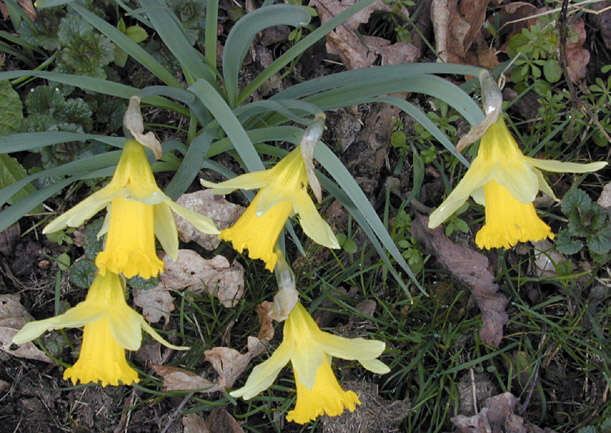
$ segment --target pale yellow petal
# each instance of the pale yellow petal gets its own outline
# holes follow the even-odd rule
[[[231,396],[236,398],[241,397],[247,401],[269,387],[274,381],[282,369],[288,362],[292,355],[291,346],[283,342],[274,352],[270,358],[257,366],[251,372],[244,386],[229,393]]]
[[[148,333],[154,340],[163,345],[174,350],[180,350],[182,351],[191,349],[187,346],[180,346],[174,345],[167,341],[162,336],[158,334],[156,330],[150,326],[142,316],[140,316],[140,325],[144,331]]]
[[[328,224],[320,215],[309,195],[304,191],[300,191],[295,194],[293,200],[295,211],[299,216],[300,224],[305,234],[317,243],[326,247],[336,249],[340,247],[336,237],[331,228]]]
[[[539,184],[537,176],[534,169],[524,162],[519,163],[511,163],[507,165],[498,165],[491,171],[491,179],[495,181],[500,185],[506,188],[514,198],[523,203],[532,203],[537,195],[539,188]]]
[[[211,218],[188,209],[170,200],[169,199],[166,203],[174,212],[187,220],[198,230],[204,233],[209,234],[220,234],[220,232]]]
[[[570,162],[563,162],[555,160],[536,159],[536,158],[525,157],[526,161],[530,164],[545,171],[564,173],[585,173],[597,171],[603,168],[608,164],[604,161],[583,164]]]
[[[103,306],[97,306],[84,301],[60,315],[43,320],[27,322],[24,326],[13,338],[13,343],[17,344],[21,344],[35,339],[45,332],[58,329],[81,327],[99,318],[104,312]]]
[[[451,216],[458,208],[460,208],[472,193],[482,187],[490,178],[491,167],[487,164],[475,161],[467,171],[465,175],[447,198],[443,201],[441,205],[431,213],[428,224],[429,228],[434,228],[438,226]]]
[[[119,307],[116,306],[108,311],[109,321],[112,334],[119,345],[128,350],[135,351],[139,349],[142,341],[142,332],[141,325],[142,317],[136,312],[126,305]]]
[[[359,363],[366,369],[374,373],[379,374],[386,374],[390,372],[390,368],[385,364],[377,359],[369,359],[367,360],[359,360]]]
[[[127,194],[127,190],[112,190],[107,187],[94,193],[73,207],[50,222],[43,230],[44,234],[52,233],[63,229],[67,227],[77,227],[81,225],[102,209],[114,198]]]
[[[178,234],[174,217],[169,207],[166,203],[161,203],[154,206],[154,227],[155,235],[164,250],[172,259],[176,260],[179,245],[178,238]]]
[[[324,352],[336,357],[348,360],[363,360],[374,359],[380,356],[384,350],[386,346],[384,342],[377,340],[368,340],[361,338],[347,338],[320,331],[315,337]]]
[[[539,188],[542,192],[555,200],[555,201],[559,201],[555,194],[548,183],[540,170],[536,169],[535,170],[537,176]]]
[[[324,353],[321,345],[316,341],[304,341],[303,343],[295,345],[293,356],[291,358],[292,365],[296,375],[307,388],[311,390],[314,385],[316,377],[316,373],[319,367],[325,360],[325,353]],[[303,338],[308,338],[304,334]]]
[[[223,182],[217,183],[207,181],[200,178],[200,182],[204,187],[212,189],[214,194],[221,195],[227,194],[237,189],[244,189],[248,190],[261,188],[266,185],[271,181],[271,170],[262,170],[241,175]]]

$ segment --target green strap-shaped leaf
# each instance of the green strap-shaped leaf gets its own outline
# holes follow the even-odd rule
[[[199,79],[194,84],[189,87],[189,91],[193,92],[203,103],[212,114],[217,122],[225,132],[230,141],[249,171],[264,170],[263,164],[250,139],[240,122],[225,101],[212,85],[203,79]]]
[[[383,82],[398,80],[406,80],[414,76],[426,74],[433,74],[478,75],[482,68],[472,66],[455,64],[425,63],[413,63],[410,64],[379,66],[336,73],[313,79],[290,87],[271,97],[271,99],[297,99],[329,90],[351,85],[359,85],[363,88]]]
[[[132,96],[138,95],[139,89],[119,83],[92,77],[44,71],[24,70],[9,71],[0,72],[0,80],[8,80],[21,77],[32,76],[73,86],[98,93],[121,98],[128,99]],[[183,114],[188,115],[188,110],[180,105],[161,97],[155,96],[143,98],[144,103],[149,104]]]
[[[175,200],[183,193],[187,190],[196,177],[199,170],[202,166],[210,147],[210,144],[214,136],[214,131],[206,130],[193,139],[178,169],[170,182],[165,189],[166,194]]]
[[[187,74],[187,78],[192,77],[196,80],[201,78],[206,80],[211,83],[215,83],[215,77],[203,61],[201,54],[190,45],[185,36],[183,28],[179,25],[179,21],[170,9],[163,3],[159,0],[139,0],[140,5],[146,12],[150,20],[153,27],[170,51],[177,59]]]
[[[227,38],[223,52],[223,69],[224,83],[231,106],[235,107],[238,93],[238,76],[244,58],[256,34],[267,28],[280,25],[301,26],[307,25],[311,18],[305,8],[297,6],[280,4],[260,8],[244,16],[233,26]]]
[[[141,97],[157,95],[158,96],[165,96],[179,101],[189,106],[191,111],[202,125],[208,124],[212,119],[210,115],[199,99],[192,93],[186,90],[177,88],[173,88],[166,86],[149,86],[142,89],[139,94]]]
[[[261,143],[271,141],[288,141],[296,144],[299,142],[303,134],[303,129],[291,126],[277,126],[250,130],[246,131],[247,134],[252,143]],[[230,139],[226,137],[225,138],[215,141],[210,148],[208,154],[208,158],[212,158],[212,157],[232,149],[233,147]],[[279,158],[284,154],[278,154]],[[259,148],[256,144],[254,148]]]
[[[110,145],[114,147],[122,147],[125,138],[121,137],[115,137],[90,134],[65,132],[61,131],[50,131],[46,132],[22,133],[6,135],[0,135],[0,153],[10,153],[24,151],[34,151],[46,146],[74,141],[79,141],[96,140]]]
[[[218,20],[218,14],[219,0],[208,0],[206,6],[206,16],[205,39],[205,57],[209,67],[216,73],[217,53],[217,42]]]
[[[333,178],[362,214],[366,223],[371,229],[384,247],[424,294],[426,293],[418,282],[415,275],[411,270],[393,241],[373,207],[355,180],[342,163],[328,147],[324,143],[319,142],[315,150],[315,157]],[[384,257],[385,253],[380,255]]]
[[[260,114],[269,114],[278,113],[280,118],[278,120],[267,117],[265,123],[274,124],[289,120],[301,124],[305,126],[310,124],[314,115],[321,112],[320,108],[313,104],[303,101],[292,99],[286,100],[267,100],[257,101],[237,108],[233,111],[243,124],[244,124],[253,117]],[[304,118],[298,116],[296,112],[301,114],[310,115]]]
[[[150,54],[140,46],[123,33],[96,15],[77,3],[74,3],[69,6],[94,27],[109,38],[114,43],[143,66],[154,75],[169,86],[176,87],[181,87],[179,81]]]

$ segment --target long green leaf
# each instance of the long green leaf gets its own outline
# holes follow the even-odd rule
[[[126,99],[139,94],[139,89],[119,83],[92,77],[44,71],[24,70],[15,70],[11,71],[0,72],[0,80],[8,80],[20,77],[32,76],[73,86],[94,92]],[[149,104],[162,108],[188,115],[188,110],[178,104],[161,97],[155,96],[143,98],[143,102]]]
[[[37,172],[23,178],[11,185],[0,190],[0,206],[4,205],[13,194],[18,191],[26,185],[38,179],[46,177],[52,178],[68,175],[76,176],[90,173],[104,168],[116,166],[121,153],[120,151],[113,151],[75,161],[56,167]]]
[[[291,126],[279,126],[277,127],[270,127],[250,130],[246,131],[249,138],[253,143],[259,143],[271,141],[286,141],[298,144],[303,134],[303,129]],[[233,148],[230,138],[223,138],[223,139],[215,141],[210,148],[208,155],[209,158],[230,150]]]
[[[439,98],[453,107],[468,121],[472,124],[479,124],[483,119],[483,114],[480,108],[469,95],[457,86],[446,80],[433,75],[426,74],[422,75],[412,76],[407,79],[395,80],[374,83],[369,85],[353,84],[347,85],[307,97],[305,100],[318,106],[323,110],[331,110],[346,106],[364,103],[373,97],[402,92],[414,92],[426,94]]]
[[[465,166],[469,167],[469,163],[462,154],[458,153],[454,145],[449,139],[422,111],[414,105],[402,99],[395,97],[383,97],[379,98],[373,98],[370,102],[378,102],[390,104],[395,106],[406,112],[407,114],[419,123],[426,129],[454,156]]]
[[[324,143],[319,142],[315,150],[315,157],[348,196],[363,215],[366,222],[371,228],[381,243],[422,292],[426,294],[412,271],[406,262],[371,204],[361,189],[347,169],[329,148]]]
[[[159,0],[139,0],[140,5],[146,12],[154,28],[170,51],[176,58],[187,73],[195,79],[205,79],[211,83],[215,83],[215,78],[204,62],[200,53],[190,45],[185,36],[184,31],[179,25],[179,21],[170,9],[163,3]]]
[[[218,14],[219,0],[208,0],[206,6],[206,16],[205,39],[205,57],[209,67],[216,73],[217,53],[217,42],[218,20]]]
[[[182,87],[178,80],[166,69],[149,53],[123,33],[76,2],[68,6],[78,13],[84,19],[106,36],[114,43],[148,70],[154,75],[168,85],[174,87]]]
[[[418,75],[429,74],[478,75],[482,68],[472,66],[455,64],[425,63],[413,63],[411,64],[377,66],[332,74],[306,81],[288,88],[271,97],[271,99],[298,99],[328,90],[355,84],[365,87],[383,82],[405,79]]]
[[[165,86],[149,86],[142,89],[139,94],[142,96],[150,96],[154,95],[159,96],[165,96],[180,101],[189,106],[191,111],[202,125],[205,125],[212,120],[210,115],[199,99],[192,93],[186,90],[182,89]]]
[[[292,99],[286,100],[263,100],[244,105],[234,110],[235,114],[240,120],[244,124],[253,117],[260,114],[268,114],[271,112],[279,113],[285,121],[289,120],[304,125],[309,125],[313,121],[311,117],[321,112],[320,108],[313,104],[303,101]],[[301,117],[297,114],[306,114],[311,116]],[[269,122],[269,117],[265,119]],[[272,121],[271,123],[277,123]]]
[[[0,153],[8,153],[37,150],[46,146],[74,141],[79,141],[96,140],[110,145],[116,147],[121,147],[126,138],[106,136],[91,134],[65,132],[61,131],[50,131],[46,132],[22,133],[6,135],[0,135]]]
[[[210,144],[214,136],[214,131],[207,130],[198,135],[191,143],[178,169],[170,182],[165,189],[166,194],[172,198],[176,199],[187,190],[196,177],[210,148]]]
[[[213,115],[215,119],[224,131],[249,171],[264,170],[263,164],[250,139],[240,122],[222,97],[210,83],[200,78],[192,85],[189,88],[203,103]]]
[[[235,107],[238,93],[238,76],[244,58],[256,34],[269,27],[282,25],[299,26],[307,25],[311,18],[305,8],[297,6],[280,4],[260,8],[244,16],[233,26],[227,38],[223,52],[223,69],[224,83],[230,105]]]
[[[277,59],[243,89],[236,101],[236,105],[240,105],[243,102],[273,75],[296,58],[321,39],[336,27],[342,24],[355,14],[364,9],[372,4],[377,0],[362,0],[354,5],[346,9],[314,31],[305,37]]]

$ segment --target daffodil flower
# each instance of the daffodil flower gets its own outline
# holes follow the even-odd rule
[[[156,182],[142,145],[134,140],[127,140],[117,167],[110,183],[55,219],[44,228],[43,233],[52,233],[68,226],[77,227],[108,205],[109,216],[100,235],[108,231],[104,250],[97,255],[95,262],[101,274],[107,272],[122,273],[129,278],[138,275],[146,279],[156,275],[163,270],[163,263],[157,256],[155,248],[155,235],[168,255],[176,259],[178,248],[178,235],[172,211],[188,220],[200,231],[211,234],[219,233],[213,221],[209,218],[178,205],[160,190]]]
[[[94,280],[84,301],[60,315],[47,319],[29,322],[14,336],[13,343],[22,344],[37,338],[44,332],[64,328],[84,327],[82,343],[78,360],[72,367],[66,369],[63,376],[64,380],[70,379],[74,385],[78,383],[101,382],[102,386],[123,384],[128,385],[139,381],[137,372],[126,362],[125,349],[134,351],[139,349],[142,338],[142,328],[158,342],[176,350],[187,350],[187,347],[174,346],[162,338],[145,320],[142,316],[128,306],[125,300],[123,283],[120,276],[107,271],[104,275],[98,274]]]
[[[279,236],[288,218],[293,214],[298,214],[300,223],[306,235],[319,244],[331,248],[339,248],[339,244],[329,225],[322,219],[307,191],[308,185],[308,178],[303,157],[299,145],[271,169],[248,173],[218,184],[201,180],[202,185],[213,189],[214,194],[227,194],[236,189],[260,189],[249,206],[232,227],[221,231],[220,238],[232,242],[233,247],[240,252],[247,248],[249,257],[263,260],[268,270],[273,271],[278,259],[274,249]]]
[[[607,162],[598,162],[582,164],[532,158],[524,155],[508,129],[501,115],[486,131],[481,138],[478,154],[463,178],[442,204],[429,216],[429,228],[437,227],[453,214],[471,195],[477,203],[485,206],[485,224],[477,233],[475,241],[478,247],[487,249],[494,248],[510,248],[518,242],[536,241],[554,237],[550,227],[538,217],[533,202],[539,190],[555,199],[554,194],[540,171],[583,173],[596,171],[604,167]]]
[[[360,402],[357,395],[352,391],[344,391],[339,384],[331,368],[331,358],[336,357],[349,360],[358,360],[363,367],[375,373],[382,374],[389,372],[389,368],[376,358],[385,350],[385,342],[358,338],[352,339],[336,336],[321,330],[303,306],[297,302],[284,324],[284,337],[282,342],[269,359],[254,368],[243,387],[229,393],[234,397],[241,397],[248,400],[269,387],[286,364],[291,361],[295,378],[297,397],[295,408],[287,413],[287,420],[302,424],[309,422],[324,414],[331,416],[341,415],[345,409],[353,411]]]

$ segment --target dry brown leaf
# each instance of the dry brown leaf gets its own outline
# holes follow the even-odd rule
[[[19,239],[21,234],[19,222],[17,222],[6,229],[0,233],[0,253],[6,257],[9,257],[12,253],[14,249],[15,245]]]
[[[435,255],[440,263],[445,267],[458,279],[469,286],[472,294],[482,314],[482,327],[480,334],[482,341],[492,346],[498,346],[503,336],[503,326],[509,320],[505,308],[508,302],[507,298],[498,291],[498,285],[494,283],[494,276],[488,269],[488,259],[483,254],[471,249],[454,243],[445,236],[441,227],[432,230],[428,228],[428,218],[421,215],[418,215],[412,227],[412,233],[414,237],[424,244],[428,251]]]
[[[587,65],[590,59],[590,52],[582,46],[586,41],[585,21],[580,17],[572,25],[572,30],[569,34],[574,38],[576,34],[576,40],[569,39],[566,44],[567,70],[570,80],[576,82],[585,77],[587,69]]]
[[[181,421],[184,428],[183,433],[211,433],[209,428],[207,424],[202,417],[194,413],[192,413],[183,416]]]
[[[258,305],[256,309],[260,326],[260,329],[257,338],[268,342],[273,338],[274,334],[274,330],[273,323],[272,314],[274,307],[274,302],[265,301]]]
[[[457,433],[486,433],[495,432],[516,433],[556,433],[550,429],[544,430],[532,424],[527,422],[521,417],[514,413],[518,400],[512,393],[506,392],[489,398],[484,402],[484,406],[478,414],[471,416],[459,415],[451,418],[451,422],[455,425]]]
[[[534,248],[536,275],[542,277],[549,277],[557,275],[556,268],[556,264],[567,261],[567,257],[555,250],[552,243],[546,239],[540,240],[542,241],[531,242]]]
[[[341,416],[333,417],[323,416],[321,419],[323,426],[323,433],[389,433],[399,431],[399,426],[402,420],[406,416],[410,406],[409,400],[404,400],[392,401],[386,400],[379,396],[377,385],[368,382],[348,381],[342,384],[343,388],[356,392],[361,402],[361,403],[354,412],[345,411]]]
[[[215,347],[204,352],[206,360],[211,363],[213,368],[218,374],[218,386],[221,388],[231,388],[239,376],[244,372],[248,365],[251,358],[250,352],[243,354],[234,349],[227,347]]]
[[[156,323],[162,318],[164,319],[166,326],[169,322],[170,314],[175,308],[173,301],[174,299],[163,284],[160,284],[155,287],[150,289],[133,289],[132,291],[134,304],[142,308],[142,312],[147,321],[151,323]]]
[[[163,391],[186,390],[197,390],[204,393],[211,393],[221,390],[222,388],[199,375],[190,371],[175,367],[159,365],[152,365],[153,370],[160,376],[163,378]]]
[[[244,431],[232,415],[227,412],[224,408],[220,407],[215,407],[211,412],[207,420],[207,424],[211,430],[215,433],[244,433]]]
[[[219,255],[209,260],[204,259],[193,250],[178,250],[177,261],[168,256],[164,257],[165,272],[161,274],[161,282],[168,289],[181,290],[188,289],[196,293],[207,292],[217,297],[225,307],[234,307],[243,296],[244,292],[244,269],[237,261],[232,264],[224,257]]]
[[[151,343],[146,343],[142,344],[139,350],[135,354],[136,359],[140,362],[146,365],[159,364],[163,364],[163,358],[161,352],[161,345],[155,341]]]
[[[20,303],[20,297],[16,294],[5,294],[0,296],[0,342],[2,350],[12,355],[17,357],[41,361],[49,363],[54,363],[48,357],[31,342],[20,345],[13,345],[12,340],[17,331],[22,328],[26,322],[26,318],[30,318],[31,316]],[[10,350],[12,346],[15,350]]]
[[[375,45],[364,44],[354,32],[360,24],[367,23],[372,13],[379,10],[386,11],[392,11],[391,6],[386,4],[381,0],[377,0],[376,2],[355,14],[348,20],[343,25],[339,26],[333,31],[327,34],[326,41],[326,48],[329,53],[338,55],[348,69],[357,69],[370,67],[377,60],[377,54],[375,50]],[[316,8],[323,24],[330,19],[336,16],[345,9],[355,4],[356,0],[311,0],[309,5]],[[408,14],[407,11],[403,9],[403,13],[407,18]],[[389,45],[388,40],[385,45]]]
[[[386,65],[412,63],[416,61],[420,56],[420,49],[408,42],[402,41],[391,44],[389,40],[380,37],[372,36],[363,36],[361,39],[363,40],[367,48],[377,55],[380,55],[381,59],[381,65]]]
[[[611,206],[611,182],[610,182],[605,185],[605,186],[602,192],[597,201],[598,204],[602,207],[608,210]]]
[[[211,190],[201,190],[193,193],[184,194],[177,199],[177,203],[189,209],[212,218],[219,229],[229,228],[235,222],[244,211],[244,207],[228,202],[223,196],[215,196]],[[175,214],[175,218],[181,241],[188,242],[193,241],[207,250],[214,250],[220,244],[220,240],[217,235],[211,235],[200,232],[187,220]]]

